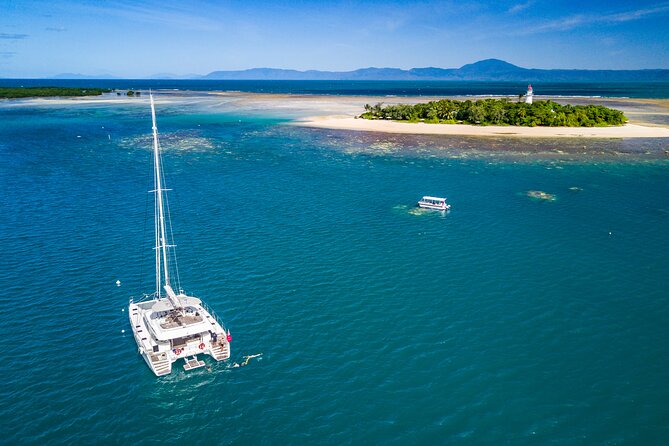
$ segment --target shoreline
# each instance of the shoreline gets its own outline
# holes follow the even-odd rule
[[[287,125],[316,128],[386,134],[462,136],[508,138],[517,140],[539,138],[577,138],[596,139],[669,138],[669,99],[635,98],[601,98],[536,96],[537,99],[552,99],[560,103],[585,104],[599,104],[622,110],[630,120],[626,125],[611,127],[533,127],[511,126],[481,126],[462,124],[433,124],[359,119],[354,118],[363,111],[364,104],[385,101],[390,104],[412,104],[442,99],[463,99],[463,96],[441,97],[399,97],[320,95],[261,93],[222,91],[161,91],[156,101],[166,103],[176,103],[194,98],[221,98],[223,102],[214,107],[280,117],[288,120]],[[0,101],[1,107],[10,107],[62,105],[107,104],[120,103],[141,105],[145,97],[130,97],[104,94],[100,96],[85,97],[8,99]]]
[[[341,116],[315,116],[293,122],[293,125],[305,127],[382,133],[403,134],[440,135],[465,136],[491,136],[496,137],[591,138],[669,138],[669,128],[658,126],[647,126],[629,123],[622,126],[602,127],[535,127],[513,126],[479,126],[464,124],[428,124],[421,122],[416,123],[381,120],[371,120],[339,115]]]

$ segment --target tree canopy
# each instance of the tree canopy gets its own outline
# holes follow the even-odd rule
[[[532,104],[513,102],[506,99],[489,99],[460,101],[444,99],[439,101],[431,101],[426,103],[386,105],[379,103],[375,105],[365,104],[365,111],[360,117],[367,119],[386,119],[400,121],[436,123],[461,123],[479,125],[548,126],[587,127],[622,125],[628,120],[621,111],[598,105],[562,105],[552,101],[536,101]]]
[[[4,99],[15,98],[44,97],[71,96],[95,96],[110,92],[112,90],[101,88],[82,88],[60,87],[0,87],[0,98]]]

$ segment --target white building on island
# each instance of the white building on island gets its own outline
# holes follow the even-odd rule
[[[525,96],[525,103],[528,104],[532,104],[533,100],[533,89],[531,85],[531,83],[528,87],[527,92]]]

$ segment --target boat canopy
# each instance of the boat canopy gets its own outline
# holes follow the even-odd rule
[[[173,309],[173,305],[169,301],[165,300],[158,300],[152,305],[151,310],[155,313],[157,313],[169,311]]]
[[[191,296],[187,296],[183,294],[180,294],[179,297],[181,302],[186,306],[188,305],[195,306],[201,305],[201,300],[195,297]]]
[[[421,199],[424,200],[436,201],[445,202],[446,200],[446,198],[436,197],[429,196],[425,196]]]

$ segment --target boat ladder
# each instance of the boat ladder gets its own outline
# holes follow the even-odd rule
[[[218,361],[229,359],[230,355],[227,344],[212,343],[211,354],[214,359]]]
[[[198,360],[197,356],[193,356],[189,359],[190,358],[184,358],[185,363],[183,366],[184,370],[188,371],[191,370],[205,366],[205,362],[204,361]]]

